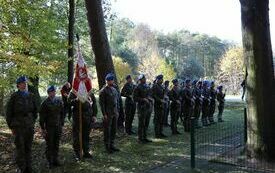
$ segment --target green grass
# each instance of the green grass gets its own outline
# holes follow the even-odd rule
[[[39,128],[37,128],[34,142],[33,153],[34,157],[33,161],[34,167],[37,172],[50,172],[54,173],[63,172],[73,173],[78,172],[106,172],[104,173],[113,172],[142,172],[156,166],[164,164],[170,161],[178,159],[185,155],[189,154],[190,149],[189,145],[190,137],[189,133],[183,133],[183,129],[182,125],[178,124],[179,130],[183,134],[176,136],[172,136],[170,128],[165,128],[164,133],[170,137],[163,139],[154,139],[153,125],[152,123],[153,117],[151,117],[151,122],[149,130],[149,136],[154,142],[150,144],[138,144],[136,136],[127,136],[122,134],[118,134],[118,138],[116,140],[116,144],[121,150],[121,152],[115,153],[110,155],[105,152],[103,141],[103,133],[99,130],[92,130],[90,136],[91,142],[91,150],[94,157],[92,160],[86,160],[78,163],[74,162],[73,155],[71,135],[71,126],[69,122],[66,123],[60,147],[60,159],[64,164],[64,166],[50,171],[46,168],[46,160],[44,155],[45,143],[41,137],[39,132]],[[209,134],[219,131],[221,135],[233,125],[239,123],[243,114],[243,103],[227,102],[224,114],[225,123],[221,123],[199,130],[200,133]],[[12,137],[2,117],[0,119],[0,128],[1,132],[0,135],[1,139],[0,150],[0,169],[9,172],[13,172],[14,168],[12,153],[14,147],[12,144]],[[137,131],[137,117],[135,117],[134,124],[134,130]],[[99,116],[99,122],[101,119],[99,114]],[[4,155],[7,158],[3,158]]]

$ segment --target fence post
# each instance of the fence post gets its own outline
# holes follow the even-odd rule
[[[191,133],[190,131],[191,139],[191,168],[194,169],[195,167],[195,117],[192,117],[191,120]]]
[[[244,143],[247,144],[247,108],[244,108]]]

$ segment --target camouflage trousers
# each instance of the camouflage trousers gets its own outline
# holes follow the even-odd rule
[[[116,135],[117,129],[117,125],[118,117],[114,115],[113,116],[109,116],[107,120],[104,121],[104,143],[107,150],[114,146],[114,142]]]
[[[163,126],[164,112],[165,114],[164,109],[164,105],[162,104],[156,104],[155,102],[154,109],[154,121],[155,131],[155,135],[156,137],[160,137],[163,132]]]
[[[172,106],[171,104],[171,122],[170,122],[172,133],[176,133],[178,131],[177,128],[178,120],[180,116],[181,112],[181,108],[180,105],[178,105]]]
[[[63,127],[55,126],[49,126],[45,128],[47,133],[45,138],[46,142],[46,152],[45,150],[46,157],[49,163],[52,163],[57,162],[58,158],[59,148],[59,144],[62,128]]]
[[[17,127],[14,129],[15,133],[15,138],[14,143],[16,147],[15,154],[16,152],[16,163],[19,169],[23,171],[27,169],[31,170],[32,156],[32,145],[34,134],[34,128],[32,127]]]
[[[216,105],[215,101],[213,101],[210,103],[209,110],[209,114],[208,119],[210,123],[214,123],[214,116]]]
[[[194,108],[194,111],[193,115],[195,119],[195,127],[199,127],[199,120],[201,112],[201,105],[200,104],[196,104]]]
[[[202,108],[202,117],[201,122],[202,120],[202,125],[205,126],[209,125],[208,121],[209,107],[208,103],[203,103]]]
[[[146,138],[147,140],[147,131],[149,126],[152,110],[151,112],[151,108],[147,109],[149,108],[139,106],[138,109],[138,139],[141,141],[145,140]]]
[[[91,128],[91,122],[85,122],[83,118],[82,127],[82,145],[83,153],[88,153],[89,151],[89,136]],[[78,122],[74,122],[73,125],[73,148],[76,155],[77,156],[81,155],[80,154],[80,148],[79,133],[80,127],[79,129],[79,124]]]
[[[130,133],[132,130],[132,125],[134,118],[136,110],[136,104],[133,102],[128,102],[126,98],[125,107],[125,116],[126,114],[125,121],[125,129],[127,133]]]
[[[218,116],[218,121],[222,121],[222,116],[224,109],[224,103],[219,103],[218,108],[219,111]]]

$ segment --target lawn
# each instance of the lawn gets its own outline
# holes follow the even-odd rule
[[[154,139],[153,126],[152,121],[153,117],[151,117],[151,122],[149,130],[149,136],[153,141],[153,143],[147,144],[139,144],[137,141],[137,135],[129,136],[118,132],[117,145],[122,151],[110,155],[105,152],[103,141],[103,134],[101,130],[92,130],[90,135],[91,143],[91,150],[94,158],[90,160],[85,160],[82,162],[75,162],[73,158],[71,131],[71,126],[70,122],[66,122],[60,148],[60,159],[64,165],[62,167],[51,170],[48,170],[44,153],[45,147],[45,143],[40,134],[40,130],[37,126],[33,148],[33,161],[34,169],[38,172],[50,172],[54,173],[63,172],[73,173],[80,172],[84,173],[87,172],[143,172],[153,167],[161,165],[180,158],[185,155],[189,155],[190,147],[190,137],[189,133],[184,133],[182,125],[179,124],[179,131],[183,133],[182,135],[172,136],[170,128],[166,127],[163,132],[170,137],[163,139]],[[13,162],[13,149],[14,151],[13,139],[10,132],[7,128],[5,121],[2,116],[0,119],[0,170],[4,172],[14,172],[15,166]],[[214,131],[223,131],[221,135],[234,124],[239,123],[243,115],[243,103],[232,101],[228,101],[226,104],[226,108],[224,114],[224,119],[227,121],[206,128],[200,129],[199,132],[205,135],[210,134]],[[137,131],[137,117],[135,117],[134,124],[134,130]],[[98,121],[101,121],[101,115],[99,115]]]

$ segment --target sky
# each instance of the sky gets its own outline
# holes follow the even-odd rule
[[[237,43],[241,43],[241,22],[240,5],[239,0],[111,0],[113,1],[112,5],[113,11],[117,13],[118,17],[122,18],[123,17],[131,19],[134,23],[144,23],[149,25],[152,29],[162,31],[166,33],[181,29],[185,29],[194,32],[204,33],[212,36],[216,36],[222,39],[233,41]],[[271,36],[274,48],[275,46],[275,0],[270,0],[270,14]]]

